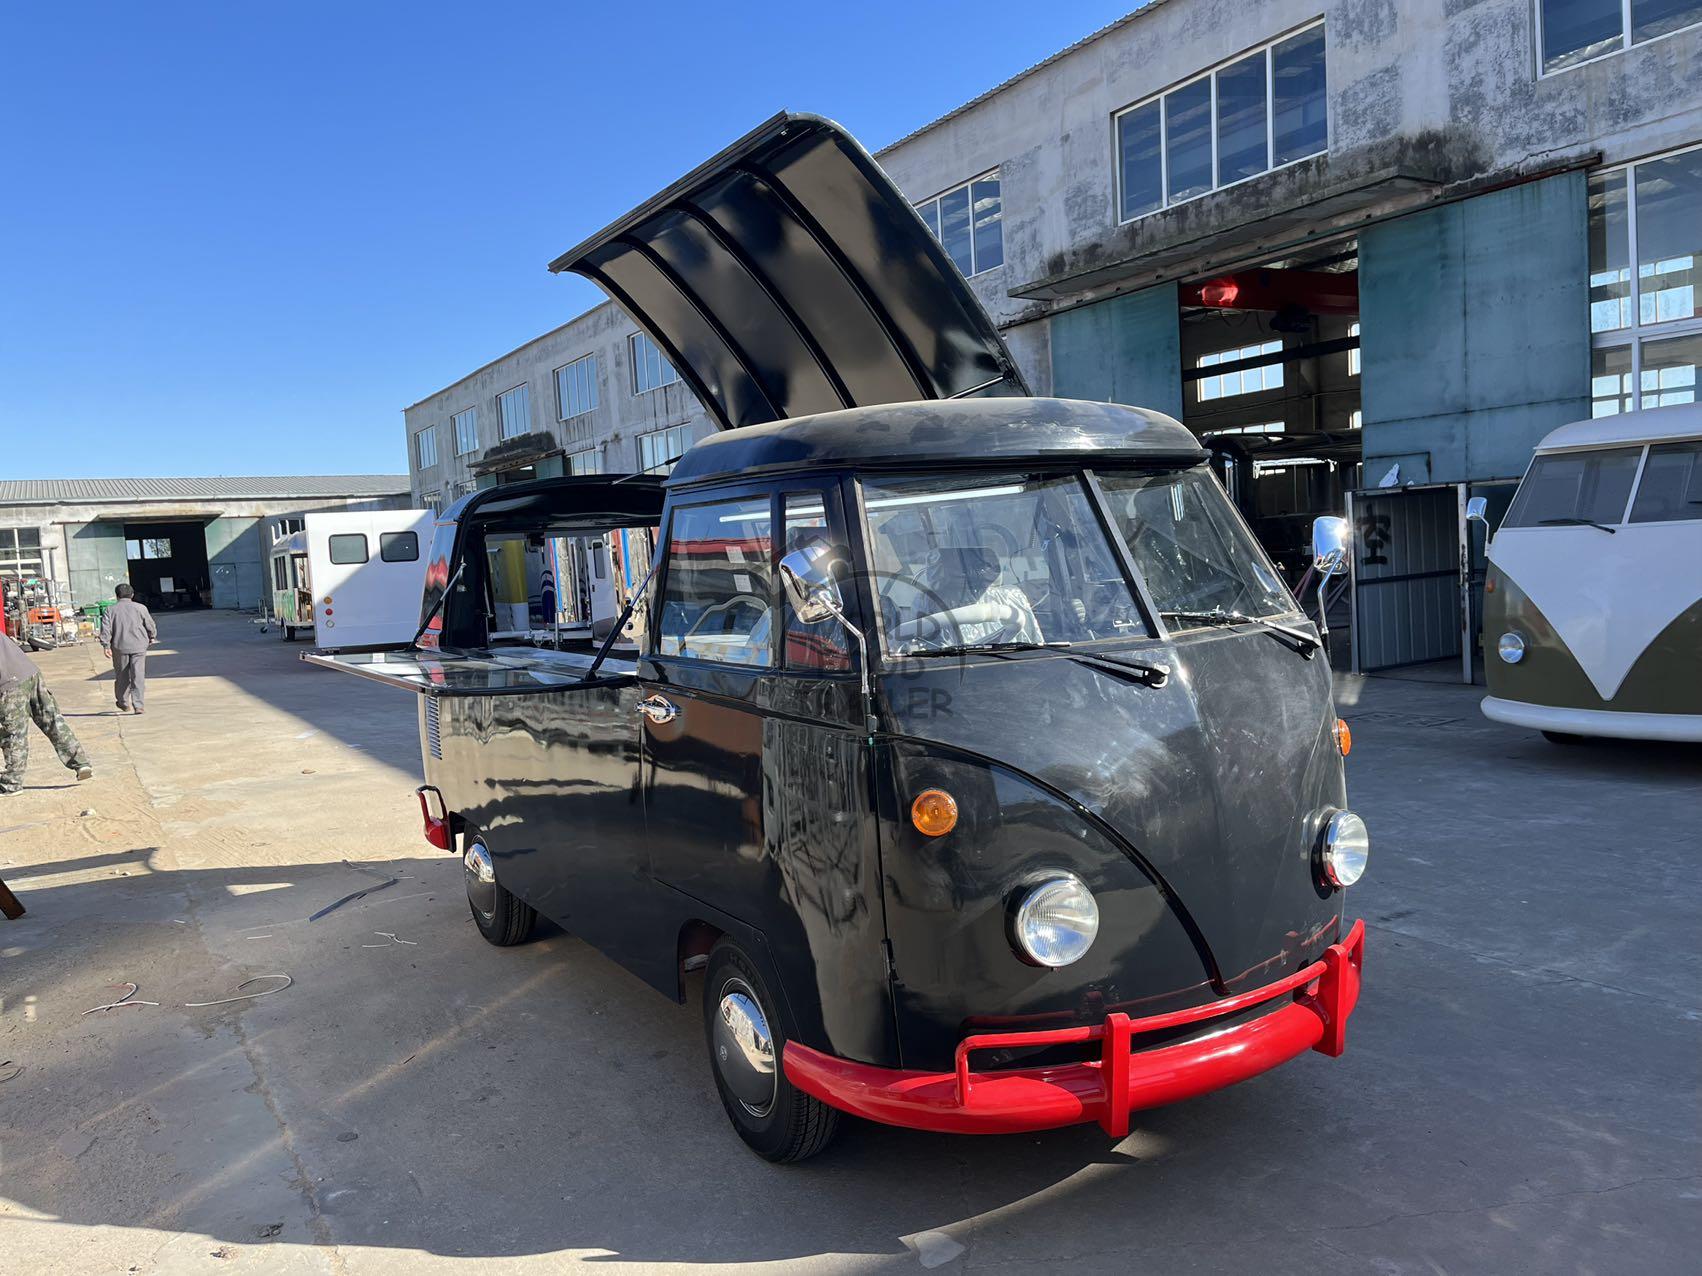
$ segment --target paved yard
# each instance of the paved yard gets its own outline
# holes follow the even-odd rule
[[[1365,994],[1341,1061],[1311,1056],[1232,1091],[1141,1116],[1135,1133],[1113,1146],[1094,1128],[975,1141],[859,1126],[807,1167],[774,1168],[749,1155],[725,1124],[706,1068],[697,1006],[676,1007],[559,930],[507,952],[486,946],[467,917],[456,860],[422,845],[413,800],[419,757],[411,696],[299,665],[293,648],[229,615],[163,616],[145,717],[116,717],[98,648],[50,653],[39,660],[97,761],[97,779],[75,786],[38,735],[29,790],[0,802],[0,871],[31,908],[23,922],[0,924],[0,1061],[0,1141],[0,1272],[432,1272],[477,1256],[493,1271],[554,1271],[576,1257],[609,1265],[764,1264],[789,1271],[1030,1270],[1069,1259],[1070,1271],[1664,1272],[1693,1270],[1702,1245],[1702,867],[1702,752],[1622,745],[1563,747],[1482,720],[1469,689],[1393,681],[1343,682],[1340,696],[1356,736],[1349,786],[1375,837],[1370,875],[1350,903],[1369,923]],[[293,987],[250,1002],[191,1009],[271,972],[293,975]],[[84,1015],[127,980],[158,1005]],[[323,905],[394,876],[396,882],[313,922]]]

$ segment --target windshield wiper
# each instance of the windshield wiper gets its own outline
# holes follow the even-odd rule
[[[1220,607],[1208,611],[1200,610],[1160,611],[1160,617],[1215,625],[1254,624],[1277,636],[1292,640],[1296,651],[1308,660],[1322,645],[1312,634],[1259,617],[1252,616],[1238,611],[1227,611]]]
[[[1023,651],[1068,649],[1072,644],[1067,641],[1041,642],[1025,641],[1009,641],[983,644],[957,644],[902,653],[904,658],[912,658],[977,654],[998,654]]]
[[[1576,516],[1568,516],[1542,519],[1538,521],[1538,525],[1585,525],[1593,527],[1610,534],[1617,534],[1617,529],[1594,520]]]

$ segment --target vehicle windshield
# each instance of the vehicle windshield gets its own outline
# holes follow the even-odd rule
[[[1160,474],[1100,474],[1100,481],[1111,512],[1159,611],[1173,616],[1172,628],[1191,627],[1178,613],[1225,611],[1263,618],[1296,610],[1295,602],[1254,537],[1236,513],[1216,479],[1203,468]]]
[[[874,583],[886,649],[894,655],[923,655],[931,652],[1075,643],[1148,634],[1080,476],[1036,477],[977,474],[863,480]]]
[[[1622,522],[1643,447],[1635,446],[1543,455],[1536,458],[1518,489],[1502,526],[1514,528],[1592,523],[1611,526]]]

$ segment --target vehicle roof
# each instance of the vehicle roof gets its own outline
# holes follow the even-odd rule
[[[575,528],[593,531],[616,527],[652,526],[659,522],[664,499],[662,476],[644,474],[567,476],[533,480],[478,490],[457,500],[437,518],[438,524],[475,521],[492,531],[522,531]]]
[[[283,554],[307,554],[306,532],[303,528],[273,542],[270,552],[271,557]]]
[[[1195,464],[1208,455],[1188,429],[1164,413],[1124,405],[1053,398],[993,398],[916,402],[852,408],[725,431],[695,443],[676,464],[667,485],[674,488],[751,474],[839,467],[890,469],[947,466],[977,467],[1039,462]]]
[[[1702,402],[1664,406],[1572,423],[1552,431],[1536,446],[1537,453],[1595,447],[1665,441],[1702,436]]]

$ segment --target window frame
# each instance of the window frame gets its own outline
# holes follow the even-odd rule
[[[1631,322],[1616,328],[1590,332],[1588,378],[1590,385],[1591,416],[1596,419],[1641,409],[1644,392],[1642,375],[1645,345],[1675,338],[1702,336],[1702,312],[1685,318],[1641,323],[1642,292],[1637,223],[1637,168],[1694,152],[1702,163],[1702,142],[1657,152],[1625,163],[1591,169],[1587,182],[1617,174],[1624,175],[1628,293],[1624,300]],[[1595,414],[1595,404],[1608,397],[1595,394],[1595,357],[1600,350],[1628,350],[1631,364],[1624,374],[1629,380],[1630,392],[1616,391],[1612,398],[1618,402],[1629,401],[1629,407],[1612,413]],[[1699,245],[1692,271],[1702,275],[1702,241]],[[1586,232],[1590,215],[1586,198]],[[1698,385],[1695,393],[1702,396],[1702,384]]]
[[[943,189],[928,197],[913,202],[912,206],[948,258],[956,265],[945,245],[940,227],[942,222],[941,200],[961,190],[965,192],[968,203],[968,223],[971,269],[965,273],[965,278],[973,278],[1000,268],[1005,264],[1003,227],[1005,199],[1002,178],[1002,165],[995,166]],[[995,180],[1000,184],[1000,210],[997,218],[1000,240],[1000,261],[984,267],[979,265],[975,237],[975,211],[973,191],[974,183]],[[931,221],[923,210],[931,206],[935,212]]]
[[[472,405],[458,412],[451,414],[449,421],[452,437],[452,446],[456,457],[467,455],[478,450],[478,430],[477,405]],[[471,442],[463,449],[460,422],[470,418],[471,428]]]
[[[414,435],[415,453],[414,457],[416,469],[421,470],[436,468],[440,464],[437,450],[436,425],[430,425],[416,431]],[[429,449],[431,456],[428,462],[423,455],[428,449],[421,445],[429,439]]]
[[[1544,44],[1545,27],[1544,18],[1545,0],[1532,0],[1533,31],[1532,50],[1536,79],[1541,80],[1561,75],[1581,67],[1592,65],[1607,58],[1623,55],[1633,49],[1647,46],[1702,26],[1702,17],[1696,21],[1641,41],[1632,41],[1632,0],[1620,0],[1621,22],[1618,47],[1551,69],[1545,69]]]
[[[598,385],[598,372],[596,351],[591,351],[552,369],[552,376],[557,398],[557,421],[567,422],[595,411],[600,405],[600,391]],[[568,413],[563,394],[562,373],[588,362],[590,366],[586,381],[590,402],[578,411]]]
[[[379,546],[379,561],[384,562],[418,562],[420,555],[419,535],[414,529],[401,529],[403,530],[382,531],[378,534]],[[392,557],[389,552],[390,546],[406,537],[412,544],[412,555],[397,557]]]
[[[689,423],[684,422],[640,432],[634,436],[635,459],[638,463],[636,471],[640,473],[669,472],[692,445]],[[679,452],[667,461],[654,461],[647,467],[644,463],[644,440],[657,438],[669,434],[678,430],[684,440],[684,445]],[[663,465],[667,465],[667,470],[660,470]]]
[[[656,392],[681,381],[679,369],[660,344],[643,331],[628,333],[628,350],[631,373],[632,397]],[[638,344],[641,340],[656,351],[662,362],[672,373],[672,377],[641,388],[639,373],[641,363]]]
[[[657,578],[648,593],[654,600],[653,612],[647,616],[645,658],[660,662],[683,662],[686,668],[722,670],[755,677],[785,672],[780,627],[780,592],[778,586],[778,539],[776,519],[782,515],[778,487],[769,481],[749,484],[728,485],[703,492],[698,499],[669,504],[656,553],[658,557]],[[669,653],[661,650],[663,622],[677,522],[682,511],[727,504],[752,503],[760,499],[767,502],[770,526],[768,589],[769,625],[768,662],[757,664],[712,659],[683,652]]]
[[[1273,174],[1329,153],[1332,144],[1327,65],[1329,42],[1326,30],[1324,44],[1326,60],[1325,91],[1325,137],[1322,149],[1276,165],[1273,57],[1276,46],[1316,29],[1325,30],[1327,21],[1321,16],[1283,32],[1263,42],[1245,48],[1191,76],[1181,79],[1112,111],[1109,138],[1112,156],[1114,221],[1119,227]],[[1222,184],[1216,183],[1220,166],[1217,73],[1262,52],[1266,76],[1265,113],[1267,166],[1263,171]],[[1203,191],[1177,199],[1169,196],[1168,109],[1164,102],[1172,93],[1210,79],[1210,167],[1213,184]],[[1124,215],[1123,162],[1120,128],[1121,118],[1155,103],[1159,105],[1159,203],[1155,209]]]
[[[523,381],[496,395],[499,442],[519,437],[531,432],[532,426],[529,381]],[[525,391],[525,408],[523,428],[514,433],[509,433],[507,429],[507,415],[503,407],[505,399],[520,391]]]

